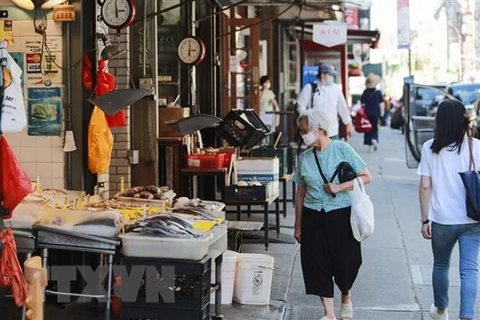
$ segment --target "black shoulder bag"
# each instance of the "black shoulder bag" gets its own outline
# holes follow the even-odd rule
[[[318,85],[316,83],[312,82],[310,83],[312,92],[311,96],[311,100],[310,107],[306,109],[311,109],[309,108],[313,109],[313,105],[314,97],[315,93],[318,92]]]
[[[344,161],[344,162],[339,163],[330,181],[330,184],[334,180],[337,175],[338,175],[340,183],[346,182],[354,179],[358,176],[357,175],[352,167],[349,163]],[[325,176],[321,168],[316,151],[312,150],[313,151],[316,163],[321,176],[325,184],[328,184],[329,182]],[[337,195],[335,194],[331,194],[334,199]]]

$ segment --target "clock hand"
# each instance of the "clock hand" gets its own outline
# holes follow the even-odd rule
[[[115,3],[115,13],[117,18],[119,17],[118,2],[118,0],[116,0]]]
[[[188,45],[189,43],[188,50],[188,56],[192,55],[191,54],[191,43],[189,40]]]

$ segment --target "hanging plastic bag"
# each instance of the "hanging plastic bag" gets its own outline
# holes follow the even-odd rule
[[[23,272],[18,260],[15,241],[12,229],[8,228],[0,232],[0,240],[3,245],[3,251],[0,260],[0,287],[11,288],[14,300],[17,306],[22,306],[25,302],[28,292]]]
[[[89,170],[94,174],[103,174],[107,172],[109,168],[113,146],[113,137],[103,111],[95,106],[90,119],[88,133],[88,162]]]
[[[89,51],[84,51],[82,55],[82,84],[85,89],[89,91],[93,90],[92,86],[92,82],[91,73],[92,64],[90,56],[88,52]]]
[[[6,49],[7,45],[7,41],[1,41],[0,46],[1,69],[2,75],[2,83],[3,97],[1,109],[0,131],[5,132],[20,132],[27,124],[26,112],[21,84],[21,80],[22,70],[11,56]]]
[[[105,71],[106,66],[106,62],[103,60],[99,60],[98,64],[98,68],[97,81],[98,83],[96,91],[96,95],[100,96],[112,91],[116,90],[115,77],[111,74]],[[127,124],[126,116],[124,110],[122,110],[112,115],[105,114],[108,124],[110,128],[123,126]]]
[[[374,206],[369,197],[366,193],[364,184],[362,178],[354,178],[354,188],[352,194],[351,217],[351,221],[350,219],[353,234],[356,240],[360,242],[364,240],[373,234],[374,228]]]
[[[3,204],[5,208],[9,209],[11,213],[26,196],[33,191],[30,179],[17,160],[13,152],[10,148],[4,136],[0,137],[0,155],[2,164],[1,173]],[[4,218],[5,219],[9,219],[11,215]]]

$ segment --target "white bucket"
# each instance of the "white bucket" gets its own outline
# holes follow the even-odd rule
[[[274,265],[274,258],[270,256],[262,254],[238,254],[237,269],[235,281],[234,300],[235,301],[241,304],[258,305],[266,305],[270,304],[270,298]]]
[[[234,287],[236,268],[237,261],[237,257],[238,253],[234,251],[225,251],[223,255],[222,267],[221,300],[222,304],[232,304]],[[215,284],[215,264],[213,261],[212,267],[211,282]],[[211,304],[215,304],[215,291],[211,295]]]

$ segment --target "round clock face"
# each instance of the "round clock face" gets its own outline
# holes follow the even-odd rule
[[[106,25],[111,28],[116,29],[121,29],[126,27],[130,25],[133,21],[135,14],[135,7],[132,0],[105,0],[102,5],[101,12],[102,18]]]
[[[186,64],[192,65],[196,65],[203,61],[205,54],[205,47],[203,41],[199,38],[190,36],[185,38],[179,43],[178,48],[178,56],[181,61]]]

